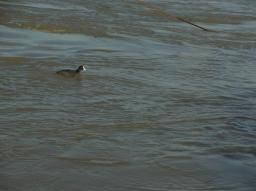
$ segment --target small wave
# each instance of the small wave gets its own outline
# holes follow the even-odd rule
[[[46,9],[63,10],[75,10],[92,11],[84,7],[72,5],[63,6],[51,4],[43,3],[18,3],[8,2],[0,1],[0,4],[7,5],[15,6],[19,6],[35,8]]]
[[[56,159],[67,161],[83,164],[92,165],[99,165],[110,166],[123,165],[127,165],[128,163],[129,162],[124,160],[120,160],[109,158],[93,158],[77,157],[61,156],[57,156]]]

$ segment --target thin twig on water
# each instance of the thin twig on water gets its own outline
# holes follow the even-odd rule
[[[147,7],[151,9],[151,11],[156,12],[159,14],[168,18],[172,18],[180,21],[191,25],[196,27],[204,31],[211,32],[215,32],[214,30],[208,29],[192,22],[188,20],[177,16],[166,12],[163,10],[158,6],[151,5],[147,3]],[[144,0],[138,0],[138,2],[145,5],[146,4]]]

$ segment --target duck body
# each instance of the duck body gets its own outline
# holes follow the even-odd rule
[[[56,74],[68,77],[74,77],[79,75],[81,71],[85,71],[86,70],[84,66],[82,65],[80,66],[75,70],[70,69],[66,69],[62,70],[56,72]]]

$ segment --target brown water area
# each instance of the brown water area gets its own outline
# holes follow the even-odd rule
[[[256,183],[256,0],[210,0],[206,1],[186,0],[100,0],[0,0],[0,191],[82,191],[86,190],[105,191],[196,191],[200,190],[237,191],[255,191]],[[74,78],[56,75],[56,71],[64,69],[74,69],[83,64],[87,70]],[[172,16],[180,17],[216,32],[207,32],[176,19]]]

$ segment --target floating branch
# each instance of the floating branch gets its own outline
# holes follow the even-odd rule
[[[147,3],[148,8],[150,8],[153,12],[157,12],[159,14],[168,18],[172,18],[180,21],[191,25],[201,29],[202,30],[209,32],[215,32],[214,30],[208,29],[192,22],[188,20],[177,16],[166,12],[162,10],[159,6],[155,6],[148,4]],[[145,0],[138,0],[139,3],[147,4],[143,1]]]

